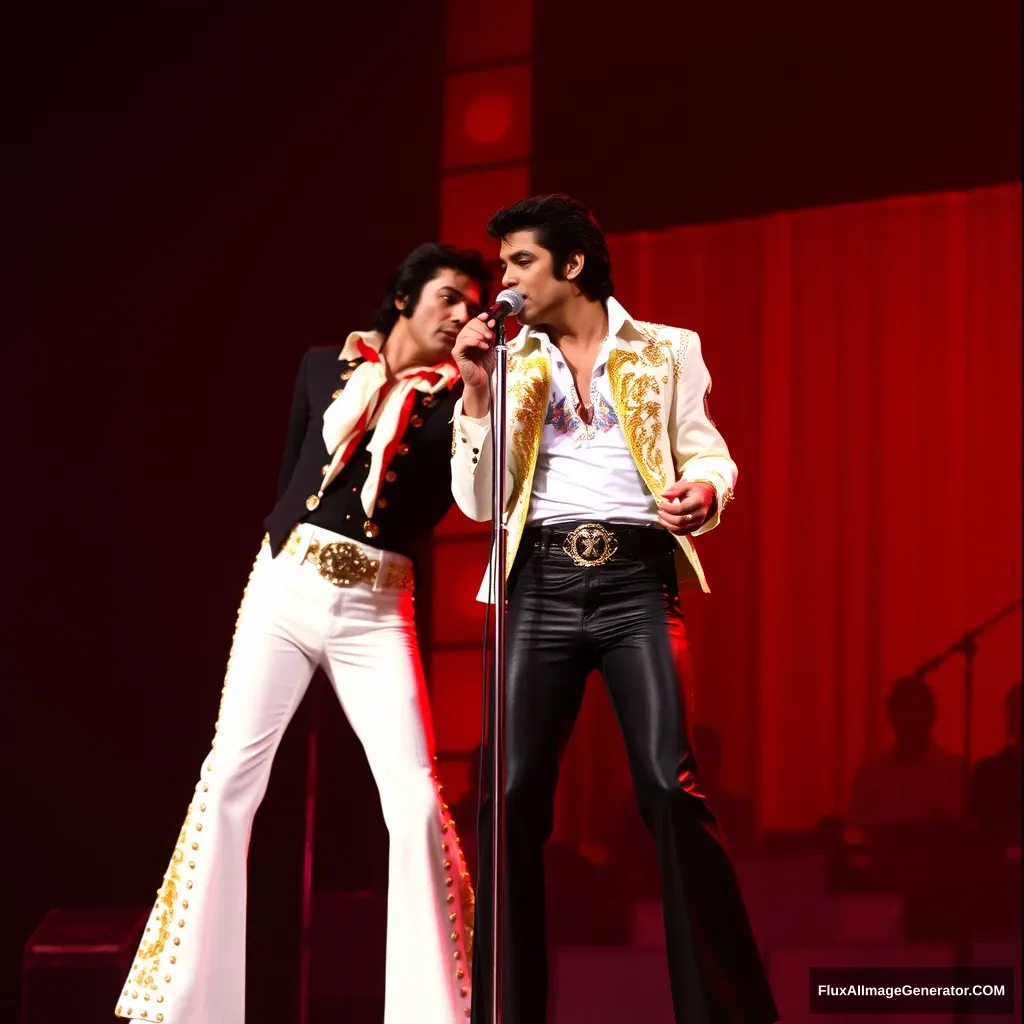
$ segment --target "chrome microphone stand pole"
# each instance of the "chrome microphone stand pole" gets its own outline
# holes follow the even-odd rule
[[[496,331],[492,432],[492,519],[495,541],[491,555],[490,590],[495,612],[491,700],[492,804],[491,836],[492,842],[491,872],[491,1024],[501,1024],[503,1000],[503,936],[505,825],[505,687],[507,519],[505,510],[507,450],[506,426],[507,384],[507,349],[504,317],[497,320]]]

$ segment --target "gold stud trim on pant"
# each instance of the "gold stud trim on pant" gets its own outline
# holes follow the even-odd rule
[[[458,947],[452,953],[456,963],[455,976],[456,982],[460,982],[467,976],[464,964],[471,965],[475,908],[475,899],[469,874],[449,806],[441,797],[443,786],[437,782],[439,819],[441,833],[445,837],[441,844],[442,859],[440,864],[446,889],[454,889],[458,880],[458,891],[459,899],[456,906],[456,892],[446,892],[445,899],[450,906],[455,905],[448,915],[448,921],[451,926],[450,941]],[[459,993],[464,998],[469,998],[469,989],[465,986],[459,986]],[[467,1015],[471,1012],[466,1008]]]
[[[178,898],[182,883],[181,872],[185,863],[185,850],[187,843],[193,853],[200,852],[200,843],[194,840],[188,844],[189,833],[192,828],[193,805],[190,804],[175,847],[167,873],[157,895],[150,927],[146,931],[156,928],[156,939],[150,942],[144,942],[137,953],[132,980],[147,1002],[154,994],[156,1003],[163,1003],[165,998],[159,990],[162,985],[171,985],[174,975],[168,971],[161,976],[162,960],[169,941],[173,947],[181,947],[181,936],[170,936],[174,924],[179,929],[186,928],[186,916],[179,916],[175,922],[175,910],[187,913],[190,904],[188,898]],[[224,702],[244,601],[257,566],[254,563],[239,606],[223,683],[211,751],[216,750],[216,736],[220,726]],[[132,1018],[135,1007],[122,1004],[115,1010],[116,1016]],[[195,792],[210,793],[210,783],[201,779]],[[208,758],[204,768],[204,778],[214,771],[214,763]],[[193,872],[198,862],[191,858],[187,863],[187,869]],[[177,965],[177,956],[171,956],[166,960],[169,966]],[[203,823],[196,822],[193,829],[196,833],[203,831]],[[190,879],[183,884],[186,889],[192,890],[195,883]],[[152,1018],[161,1023],[164,1019],[164,1013],[158,1013]],[[206,802],[198,804],[200,812],[206,812]],[[141,1011],[141,1017],[147,1019],[147,1011]],[[133,1005],[139,995],[132,993]],[[128,998],[126,989],[122,998]]]

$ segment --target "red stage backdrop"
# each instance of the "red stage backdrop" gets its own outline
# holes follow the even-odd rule
[[[1021,579],[1021,190],[1019,184],[960,193],[925,195],[610,238],[617,295],[634,316],[698,330],[715,385],[709,406],[740,467],[737,495],[718,530],[699,543],[713,593],[685,599],[694,657],[694,718],[718,729],[725,746],[725,784],[756,798],[763,829],[804,828],[843,809],[856,765],[888,740],[883,707],[886,687],[1019,596]],[[479,726],[479,609],[471,601],[487,543],[455,512],[438,534],[433,676],[440,748],[466,749]],[[609,812],[629,786],[613,716],[600,685],[591,686],[567,756],[560,791],[556,838],[585,843],[605,839]],[[1020,615],[1017,611],[983,638],[976,664],[973,757],[994,752],[1003,742],[1002,696],[1020,676]],[[963,749],[962,663],[955,659],[931,675],[939,703],[938,740],[954,752]]]

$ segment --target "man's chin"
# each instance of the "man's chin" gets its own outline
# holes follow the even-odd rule
[[[452,360],[452,355],[455,343],[455,339],[444,336],[440,336],[435,344],[428,351],[424,349],[424,361],[434,363]]]

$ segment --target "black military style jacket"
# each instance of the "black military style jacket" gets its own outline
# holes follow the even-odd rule
[[[295,525],[304,521],[373,546],[411,556],[417,544],[430,534],[453,503],[450,466],[453,410],[462,390],[462,382],[433,394],[417,392],[409,421],[382,483],[372,518],[368,519],[359,497],[371,466],[367,447],[374,433],[369,430],[348,462],[326,489],[315,509],[307,509],[307,500],[318,493],[330,456],[322,436],[323,414],[339,394],[362,359],[341,360],[341,347],[308,349],[300,364],[296,381],[275,506],[264,521],[275,557]]]

